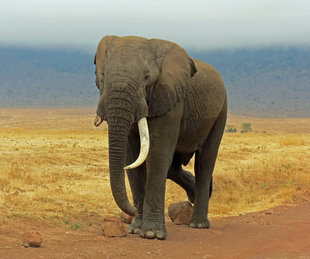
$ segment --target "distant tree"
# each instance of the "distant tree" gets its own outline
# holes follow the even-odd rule
[[[241,126],[241,133],[245,133],[250,132],[252,131],[251,124],[252,123],[243,123]]]
[[[237,130],[234,125],[231,125],[227,124],[225,130],[225,132],[232,133],[236,133],[237,131]]]

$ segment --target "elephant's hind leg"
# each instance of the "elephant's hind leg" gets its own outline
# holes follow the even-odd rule
[[[195,178],[190,172],[183,169],[182,166],[182,154],[178,153],[175,153],[174,155],[172,164],[168,172],[167,180],[168,179],[169,179],[173,181],[179,185],[186,191],[188,198],[191,203],[194,203],[195,197]]]
[[[189,226],[193,228],[210,228],[210,223],[208,219],[208,212],[209,200],[211,195],[212,189],[212,176],[214,167],[218,152],[219,146],[221,141],[225,126],[226,120],[226,109],[220,115],[215,123],[212,128],[201,150],[197,151],[195,157],[195,171],[196,189],[194,207],[193,215]]]

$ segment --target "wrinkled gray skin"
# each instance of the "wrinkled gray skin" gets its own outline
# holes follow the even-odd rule
[[[209,200],[212,190],[212,175],[227,116],[227,104],[226,93],[223,81],[217,71],[211,66],[197,60],[193,61],[181,47],[171,42],[154,39],[150,40],[138,37],[126,37],[106,36],[99,43],[95,58],[96,70],[96,84],[100,91],[100,98],[97,109],[97,115],[108,122],[109,136],[109,158],[111,187],[114,198],[120,209],[129,214],[135,215],[134,220],[129,229],[129,233],[134,233],[146,238],[166,239],[167,234],[164,217],[164,202],[166,178],[171,179],[183,187],[186,191],[190,201],[194,202],[194,212],[189,226],[195,228],[209,228],[210,224],[207,217]],[[125,185],[123,167],[135,161],[139,153],[140,143],[137,121],[143,117],[147,117],[150,137],[150,151],[145,162],[137,168],[127,171],[133,196],[134,208],[128,201]],[[189,172],[182,170],[182,165],[186,165],[195,153],[195,179]]]

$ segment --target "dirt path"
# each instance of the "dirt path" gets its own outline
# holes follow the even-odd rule
[[[190,229],[185,226],[179,226],[167,221],[168,237],[167,241],[146,240],[133,235],[127,237],[107,239],[101,235],[99,227],[85,230],[72,230],[48,223],[15,220],[11,219],[4,223],[0,223],[0,258],[131,258],[310,258],[310,201],[294,207],[281,207],[266,211],[222,219],[211,219],[211,229],[207,230]],[[23,232],[30,229],[34,229],[40,232],[44,239],[41,248],[24,248],[20,237]]]

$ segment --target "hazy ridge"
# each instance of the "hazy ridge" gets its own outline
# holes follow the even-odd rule
[[[310,117],[310,48],[276,48],[250,49],[244,49],[233,51],[218,51],[206,53],[191,53],[195,56],[216,67],[223,77],[228,91],[230,111],[235,114],[269,117]]]
[[[33,49],[15,48],[0,48],[0,106],[3,107],[48,107],[93,106],[96,104],[97,90],[94,83],[95,78],[94,73],[93,57],[89,54],[76,50],[62,49],[41,49],[37,50]]]
[[[302,48],[292,47],[290,48],[273,48],[226,50],[205,52],[199,51],[188,51],[192,57],[198,58],[216,67],[224,78],[228,93],[230,112],[234,114],[264,117],[310,117],[310,48]],[[65,49],[36,49],[12,47],[0,47],[0,107],[95,107],[98,99],[98,91],[94,83],[95,78],[93,60],[95,55],[77,50]]]

